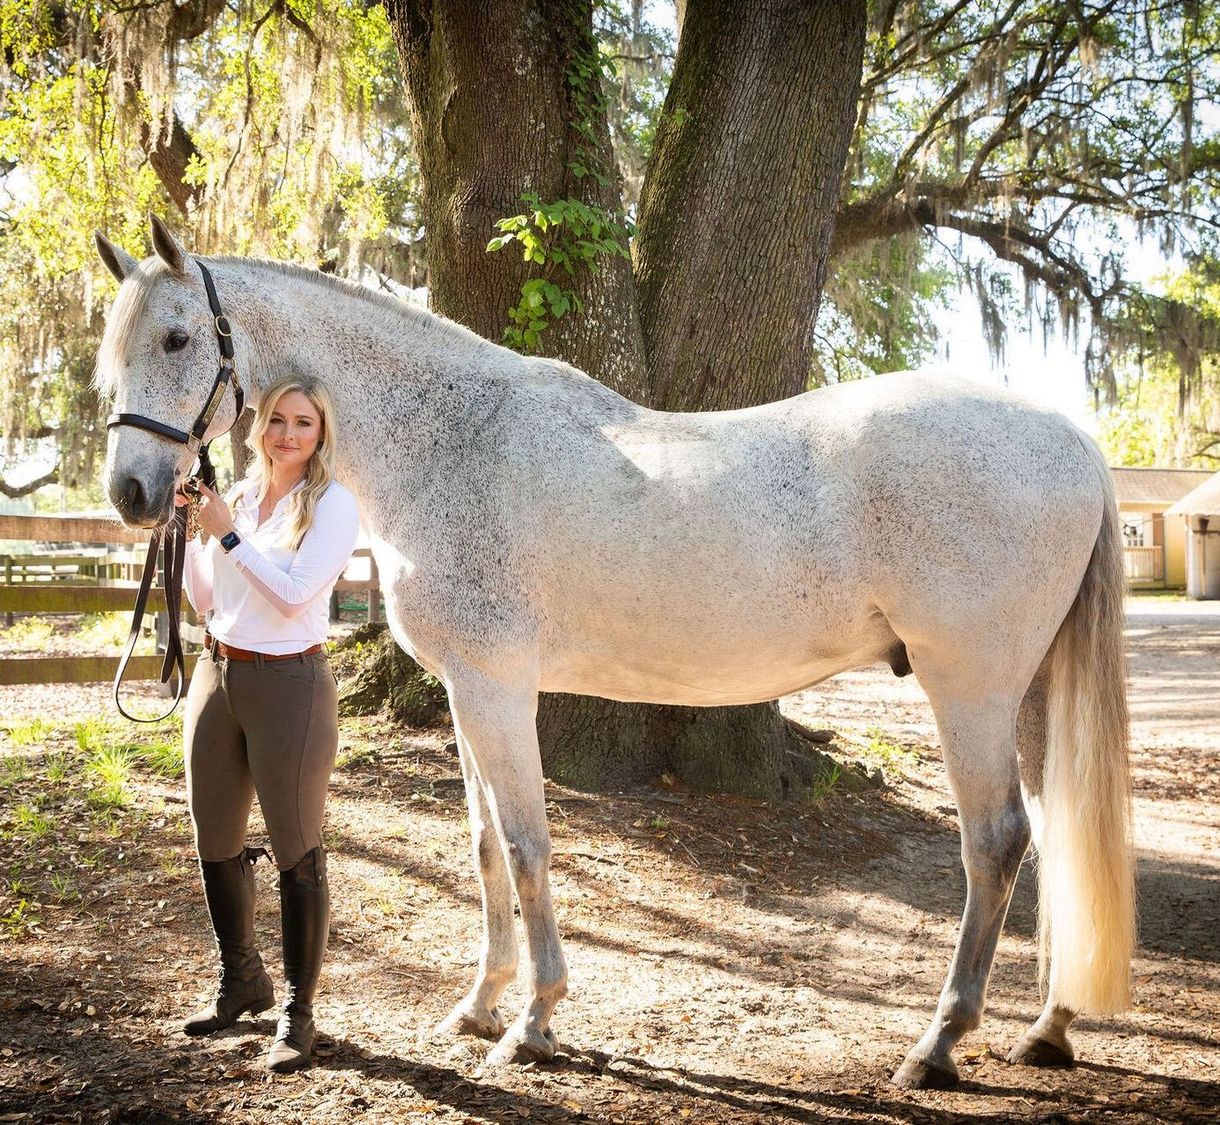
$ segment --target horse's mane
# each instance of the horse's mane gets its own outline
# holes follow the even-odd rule
[[[487,346],[487,342],[471,331],[414,303],[387,293],[378,292],[358,282],[293,263],[249,257],[190,255],[208,265],[253,267],[260,272],[270,272],[316,287],[320,286],[370,306],[377,311],[388,333],[408,326],[416,333],[443,337],[449,350],[465,348],[472,350]],[[117,355],[123,352],[146,308],[150,294],[159,280],[170,273],[169,267],[157,257],[141,263],[128,279],[134,285],[125,285],[110,314],[113,319],[99,352],[93,380],[95,388],[104,397],[113,397]]]

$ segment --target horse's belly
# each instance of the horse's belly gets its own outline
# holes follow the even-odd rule
[[[691,706],[740,705],[770,700],[809,686],[842,671],[881,659],[895,640],[884,619],[876,618],[845,626],[832,642],[809,635],[784,638],[743,636],[739,645],[712,649],[697,642],[684,646],[660,643],[645,636],[633,639],[603,635],[578,646],[566,646],[544,660],[540,690],[591,695],[622,701]]]

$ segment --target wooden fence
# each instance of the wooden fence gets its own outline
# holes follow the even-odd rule
[[[98,517],[0,515],[0,543],[39,543],[39,549],[0,553],[5,579],[0,585],[0,611],[11,626],[15,614],[56,615],[132,611],[149,536],[148,532],[134,531],[113,520]],[[112,680],[120,653],[106,656],[13,657],[0,660],[0,685],[101,682]],[[379,582],[376,564],[367,547],[354,552],[353,559],[368,558],[368,578],[340,578],[332,602],[332,617],[337,615],[339,591],[365,591],[368,602],[368,621],[380,620]],[[151,592],[147,608],[157,633],[159,651],[163,651],[166,634],[165,595],[159,587]],[[133,656],[125,679],[159,679],[162,655]],[[203,629],[183,599],[187,620],[181,628],[186,643],[201,647]],[[187,658],[188,677],[194,661],[193,652]]]

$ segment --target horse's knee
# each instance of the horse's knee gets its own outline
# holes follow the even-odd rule
[[[509,834],[506,841],[507,861],[519,893],[532,894],[540,891],[547,880],[551,855],[551,843],[546,832],[539,834],[521,831]]]
[[[985,821],[963,825],[963,858],[969,878],[994,881],[1002,888],[1008,888],[1015,879],[1029,846],[1031,835],[1030,822],[1023,805],[1019,799],[1008,803],[998,815]]]

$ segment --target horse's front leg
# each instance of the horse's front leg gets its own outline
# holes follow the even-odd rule
[[[474,856],[480,882],[483,919],[483,939],[478,974],[471,992],[459,1003],[437,1029],[439,1034],[472,1034],[483,1038],[498,1039],[504,1034],[505,1026],[496,1005],[504,989],[516,976],[518,955],[513,919],[513,889],[501,846],[469,745],[465,737],[459,734],[457,740],[466,793]]]
[[[550,1028],[551,1011],[567,991],[567,973],[552,905],[549,884],[550,841],[545,818],[545,801],[536,730],[537,691],[532,683],[527,686],[506,684],[471,669],[449,676],[448,688],[455,727],[468,748],[520,907],[530,968],[530,997],[524,1009],[488,1057],[489,1064],[552,1059],[558,1044]]]

